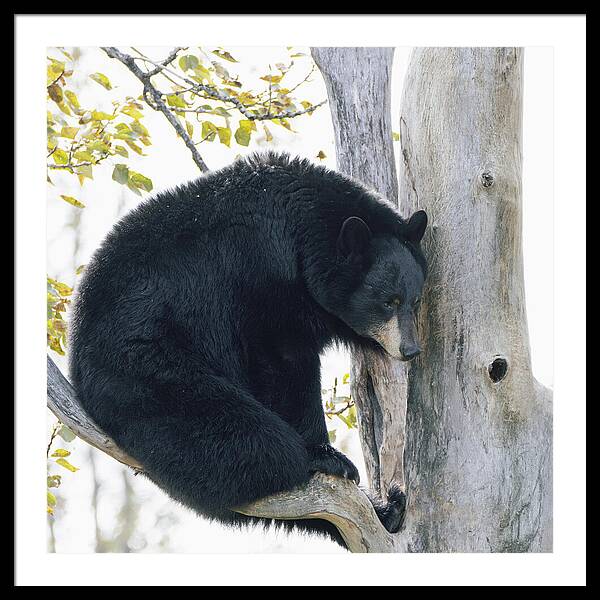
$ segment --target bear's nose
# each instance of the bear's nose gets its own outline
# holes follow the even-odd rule
[[[406,361],[410,361],[421,353],[421,349],[416,345],[400,349],[402,355],[402,359]]]

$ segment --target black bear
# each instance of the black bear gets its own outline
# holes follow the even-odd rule
[[[230,510],[268,495],[304,484],[316,470],[358,481],[358,471],[349,459],[329,445],[321,396],[319,354],[331,343],[366,345],[407,361],[419,353],[414,320],[427,268],[420,246],[428,218],[421,210],[405,221],[392,205],[348,178],[304,160],[271,153],[254,155],[145,201],[116,224],[86,268],[76,298],[71,326],[70,374],[81,403],[92,419],[129,454],[141,463],[147,476],[174,498],[203,515],[233,524],[255,520]],[[394,486],[386,500],[371,500],[388,531],[399,529],[405,506],[404,494]],[[333,524],[310,520],[293,523],[307,530],[324,532],[343,544]]]

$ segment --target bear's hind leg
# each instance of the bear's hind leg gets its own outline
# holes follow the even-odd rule
[[[249,503],[259,498],[300,485],[309,479],[309,458],[304,441],[298,433],[274,413],[263,406],[241,388],[219,378],[206,378],[184,401],[175,391],[168,392],[170,397],[159,398],[155,404],[165,408],[146,418],[141,410],[137,418],[131,418],[125,427],[121,428],[117,442],[143,465],[144,472],[158,485],[179,501],[201,513],[217,517],[227,509]]]

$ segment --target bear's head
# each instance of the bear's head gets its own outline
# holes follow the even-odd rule
[[[416,330],[416,318],[426,274],[426,263],[420,248],[420,243],[427,225],[427,217],[425,211],[418,211],[403,223],[397,234],[373,235],[368,225],[358,217],[349,217],[342,223],[337,242],[337,250],[346,271],[352,270],[355,277],[344,277],[347,284],[344,301],[338,305],[337,316],[359,335],[375,341],[391,356],[406,361],[416,357],[421,351]]]

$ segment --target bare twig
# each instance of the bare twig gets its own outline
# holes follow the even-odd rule
[[[171,52],[166,59],[161,62],[162,67],[165,67],[172,63],[176,59],[178,52],[186,49],[186,47],[175,47]],[[132,47],[133,50],[137,52],[140,56],[141,60],[152,63],[150,59],[138,50]],[[157,66],[146,74],[151,77],[157,74],[162,69],[158,66]]]

